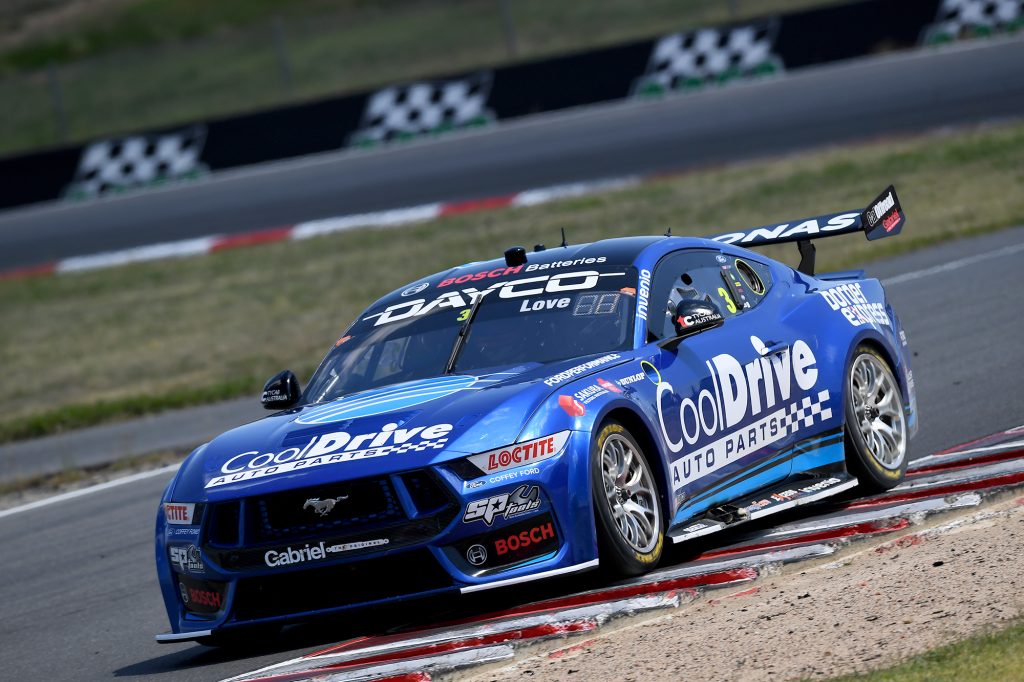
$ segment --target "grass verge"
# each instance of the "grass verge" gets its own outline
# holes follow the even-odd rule
[[[838,237],[819,246],[819,270],[849,267],[937,242],[1024,224],[1024,122],[825,150],[666,178],[637,187],[531,207],[457,216],[393,230],[363,230],[301,242],[272,244],[188,259],[163,261],[80,274],[0,283],[0,366],[5,370],[4,409],[0,418],[0,440],[38,435],[164,409],[253,394],[265,377],[290,366],[304,378],[356,314],[378,297],[410,281],[459,263],[496,258],[510,244],[556,243],[563,226],[573,244],[632,234],[662,234],[670,225],[675,235],[700,235],[862,206],[890,182],[896,183],[910,224],[899,238],[870,243],[859,236]],[[776,247],[766,254],[793,263],[796,249]]]
[[[97,484],[127,475],[182,462],[190,450],[172,450],[127,458],[99,466],[64,470],[56,473],[9,480],[0,482],[0,510],[22,505],[41,498]]]
[[[1002,631],[980,635],[920,655],[890,669],[864,674],[836,678],[831,682],[987,682],[1007,680],[1019,680],[1024,678],[1024,623],[1018,623]]]

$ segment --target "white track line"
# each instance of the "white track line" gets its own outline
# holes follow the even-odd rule
[[[994,258],[1011,255],[1024,250],[1024,243],[1004,247],[996,250],[955,260],[939,265],[891,277],[880,282],[886,286],[911,281],[961,268],[974,263]]]
[[[176,463],[152,470],[142,472],[115,479],[91,486],[35,501],[27,504],[0,511],[0,518],[80,497],[126,484],[176,471],[180,465]]]

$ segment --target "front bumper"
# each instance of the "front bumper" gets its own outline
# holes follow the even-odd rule
[[[156,637],[160,642],[180,642],[243,627],[294,620],[448,593],[473,592],[590,569],[598,565],[589,482],[589,433],[573,432],[560,456],[489,476],[468,477],[459,467],[440,463],[428,471],[444,490],[449,502],[424,514],[402,480],[395,483],[396,497],[405,517],[399,523],[371,522],[355,528],[322,528],[322,536],[282,537],[275,542],[250,543],[255,521],[266,523],[266,504],[256,513],[253,499],[243,499],[237,512],[238,538],[224,537],[224,524],[213,504],[205,506],[194,528],[182,534],[180,525],[168,524],[160,513],[157,524],[156,561],[160,585],[173,633]],[[503,510],[467,521],[467,508],[485,509],[490,501],[510,495],[522,487],[539,489],[538,504],[520,505],[518,513],[505,514]],[[408,472],[390,475],[401,480]]]

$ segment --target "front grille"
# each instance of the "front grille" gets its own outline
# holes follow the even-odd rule
[[[247,503],[246,544],[300,540],[359,531],[407,519],[390,477],[382,476],[335,483],[251,498]]]
[[[321,568],[239,580],[234,601],[234,612],[239,621],[354,605],[451,587],[453,581],[427,549],[420,549],[361,561]]]
[[[206,520],[207,532],[207,542],[217,546],[227,547],[239,545],[240,536],[240,502],[236,500],[210,505],[210,511]]]
[[[446,507],[452,500],[445,488],[440,485],[433,474],[425,469],[404,473],[401,477],[419,516],[434,513]]]

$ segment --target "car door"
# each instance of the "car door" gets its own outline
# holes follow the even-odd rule
[[[670,460],[670,477],[677,521],[787,477],[791,471],[789,461],[778,457],[779,450],[789,439],[782,404],[793,393],[790,342],[780,325],[770,323],[768,306],[761,307],[770,285],[767,267],[760,276],[748,263],[746,271],[737,270],[736,260],[715,250],[690,250],[668,254],[654,269],[648,341],[656,341],[676,336],[671,316],[675,303],[684,298],[695,298],[714,303],[726,318],[722,325],[687,338],[672,350],[661,349],[656,359],[662,380],[657,387],[657,408],[662,441]]]

